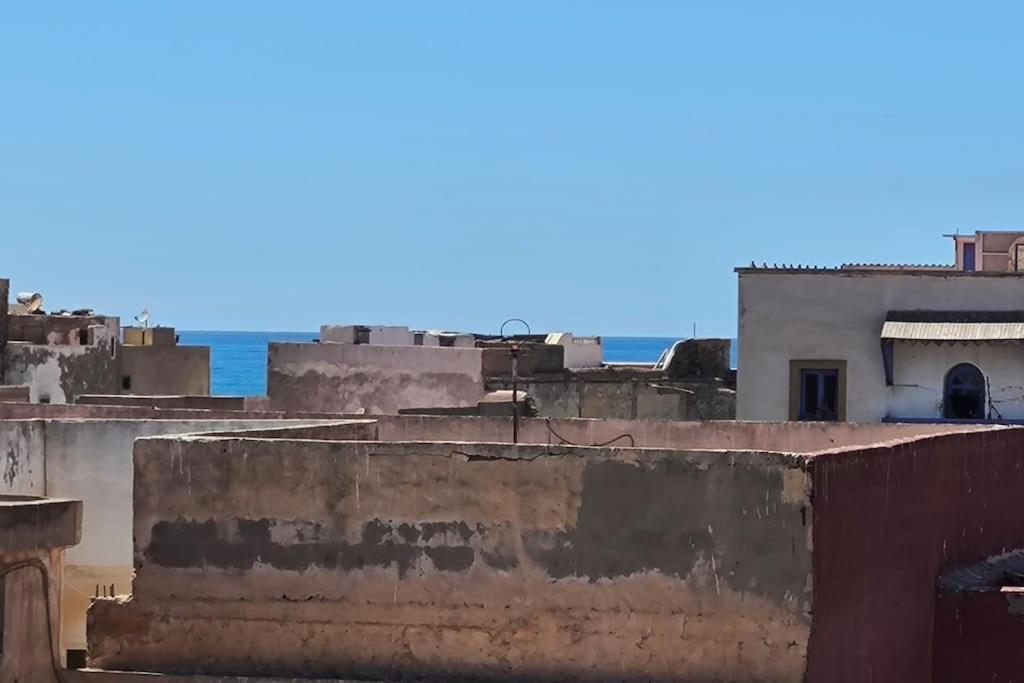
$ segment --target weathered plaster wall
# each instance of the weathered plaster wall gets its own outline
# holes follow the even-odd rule
[[[270,343],[269,348],[268,371],[269,408],[277,410],[328,411],[351,413],[394,414],[401,408],[476,405],[484,396],[482,369],[482,350],[474,349],[363,345],[332,343]]]
[[[3,609],[3,641],[0,646],[0,680],[7,682],[59,683],[53,670],[61,651],[60,633],[63,549],[77,542],[82,516],[81,502],[75,501],[10,500],[0,497],[0,568],[7,568],[28,562],[36,564],[8,571],[0,585],[5,597],[0,603]]]
[[[242,411],[247,409],[246,402],[247,397],[237,396],[183,395],[140,395],[122,394],[120,395],[83,395],[76,398],[76,405],[144,407],[167,409],[203,410],[212,411]]]
[[[1024,429],[991,429],[939,435],[851,452],[838,452],[815,456],[811,464],[813,510],[814,608],[807,680],[834,683],[932,683],[933,660],[943,643],[932,641],[936,604],[936,583],[943,568],[971,563],[1024,546],[1024,518],[1019,514],[1020,492],[1024,486]],[[991,680],[979,676],[969,681]]]
[[[1024,346],[1015,344],[929,345],[897,343],[894,349],[895,387],[890,388],[889,413],[897,417],[943,417],[944,381],[951,367],[964,362],[971,363],[978,367],[985,376],[988,388],[986,392],[988,407],[986,413],[997,419],[1024,419]]]
[[[158,395],[208,395],[210,391],[210,348],[203,346],[154,346],[122,346],[120,350],[121,358],[118,391],[122,390],[120,383],[124,377],[131,377],[131,388],[124,393]]]
[[[15,495],[44,496],[45,490],[44,424],[40,421],[0,421],[0,495]]]
[[[369,336],[368,344],[376,345],[395,345],[410,346],[414,344],[413,333],[405,326],[391,326],[369,325],[365,326],[349,325],[321,325],[319,339],[323,342],[348,343],[352,344],[356,342],[357,334],[357,328],[367,328]]]
[[[9,280],[5,278],[0,278],[0,384],[5,384],[7,358],[6,349],[8,341],[8,314]]]
[[[565,418],[653,419],[667,420],[719,420],[732,419],[735,414],[735,392],[716,383],[683,382],[656,378],[621,379],[617,381],[587,381],[570,375],[563,379],[539,379],[535,377],[520,381],[519,387],[535,400],[539,416]],[[511,382],[491,379],[486,383],[489,389],[511,389]]]
[[[1024,666],[1024,648],[1020,647],[1024,639],[1024,588],[1010,587],[982,591],[942,592],[938,596],[935,614],[933,674],[932,683],[973,683],[983,681],[1010,683],[1019,678]]]
[[[76,395],[117,393],[118,362],[115,351],[111,350],[111,343],[82,346],[53,346],[11,342],[7,346],[7,370],[5,383],[29,385],[31,402],[36,403],[46,397],[50,403],[71,403]]]
[[[896,372],[899,382],[923,386],[885,387],[879,340],[883,322],[888,310],[1018,310],[1024,297],[1024,277],[977,274],[970,276],[851,273],[765,273],[739,273],[739,362],[737,392],[737,418],[743,420],[787,420],[789,416],[789,362],[794,359],[847,360],[847,418],[852,421],[877,422],[888,414],[904,418],[933,417],[940,394],[934,393],[951,367],[962,359],[984,359],[990,382],[1004,403],[1010,414],[1024,416],[1020,396],[1024,394],[1024,351],[1020,346],[1000,347],[989,345],[902,347],[897,351]],[[910,361],[906,348],[911,348],[917,359]],[[909,360],[911,365],[905,368],[900,359]]]
[[[90,657],[101,667],[244,674],[371,677],[385,675],[514,677],[518,680],[803,681],[810,609],[809,484],[800,457],[753,453],[655,451],[442,443],[339,443],[188,437],[179,440],[147,438],[136,443],[135,509],[136,572],[133,601],[98,601],[90,611]]]
[[[520,442],[538,444],[572,444],[586,446],[602,444],[654,448],[754,450],[803,453],[841,447],[862,446],[923,435],[978,430],[977,426],[942,424],[779,423],[726,421],[700,422],[640,420],[556,419],[521,419],[520,424]],[[512,419],[448,416],[381,416],[372,417],[378,424],[379,439],[383,441],[412,441],[437,440],[479,442],[512,442]]]
[[[64,635],[68,648],[85,649],[85,613],[96,586],[113,586],[118,594],[129,593],[132,568],[132,449],[135,439],[147,436],[209,431],[239,430],[288,425],[287,421],[237,419],[233,420],[161,420],[126,419],[122,420],[49,420],[44,423],[46,495],[80,499],[85,503],[86,514],[81,543],[68,551],[66,577]],[[0,428],[17,422],[0,422]]]

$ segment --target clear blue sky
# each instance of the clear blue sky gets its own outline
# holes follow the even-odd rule
[[[536,329],[562,328],[609,335],[686,335],[695,320],[702,335],[732,335],[736,316],[734,266],[750,262],[949,261],[951,249],[942,232],[1024,226],[1024,46],[1020,6],[880,3],[483,2],[122,2],[6,3],[0,13],[0,267],[14,288],[42,290],[51,307],[90,306],[127,317],[148,305],[155,321],[183,328],[309,330],[324,322],[360,322],[491,330],[507,317],[526,317]]]

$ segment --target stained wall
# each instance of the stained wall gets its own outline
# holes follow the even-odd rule
[[[90,612],[90,658],[96,667],[227,674],[369,677],[391,675],[514,677],[518,680],[803,681],[810,622],[810,498],[804,458],[777,454],[443,443],[334,442],[199,436],[139,440],[135,452],[135,577],[132,601],[98,601]]]
[[[484,396],[481,349],[370,345],[335,343],[270,343],[268,361],[268,396],[270,410],[313,411],[329,411],[343,413],[396,414],[399,409],[442,406],[475,406]]]

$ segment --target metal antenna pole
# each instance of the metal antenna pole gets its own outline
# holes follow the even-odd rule
[[[513,394],[512,401],[513,423],[513,443],[518,445],[519,425],[518,400],[518,346],[514,345],[511,348],[512,380],[512,386]]]
[[[513,423],[513,443],[518,445],[519,435],[518,389],[518,363],[519,347],[513,339],[510,347],[512,378],[512,385],[513,395],[512,399]],[[508,339],[504,333],[504,329],[509,323],[516,322],[521,323],[526,329],[528,334],[532,333],[530,326],[526,321],[519,318],[511,318],[502,323],[499,333],[502,340]]]

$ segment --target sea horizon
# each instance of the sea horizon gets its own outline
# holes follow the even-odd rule
[[[319,331],[191,330],[178,330],[179,343],[183,345],[209,346],[211,350],[211,394],[218,395],[266,396],[266,366],[267,346],[268,342],[311,342],[319,336]],[[603,361],[613,363],[618,362],[655,363],[663,351],[676,341],[688,337],[608,336],[602,336]],[[733,338],[731,365],[736,367],[736,342]]]

